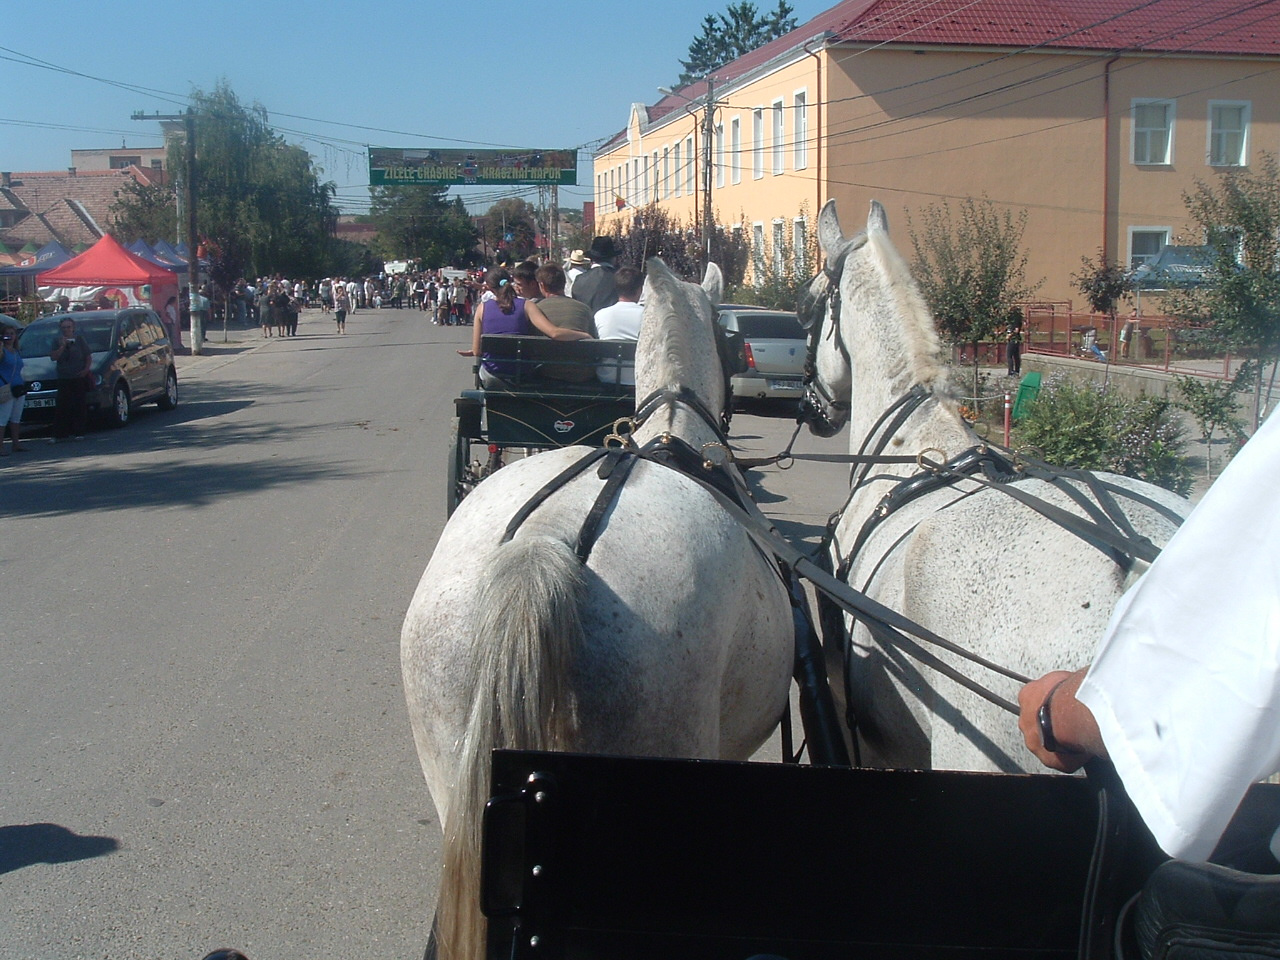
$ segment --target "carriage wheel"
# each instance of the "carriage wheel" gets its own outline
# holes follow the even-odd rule
[[[447,484],[447,516],[451,516],[458,505],[475,487],[480,478],[471,459],[471,438],[460,434],[458,423],[455,419],[451,433],[451,442],[452,454],[448,461]]]

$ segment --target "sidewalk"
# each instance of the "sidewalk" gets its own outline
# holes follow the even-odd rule
[[[206,329],[203,347],[201,353],[197,355],[191,353],[192,336],[189,330],[183,331],[184,348],[175,354],[175,364],[179,373],[195,364],[214,358],[231,358],[250,351],[271,340],[262,336],[261,327],[228,327],[225,336],[220,324],[212,329]]]

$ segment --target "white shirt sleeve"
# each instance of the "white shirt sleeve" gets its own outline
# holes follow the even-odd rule
[[[1280,418],[1272,415],[1233,460],[1145,574],[1118,603],[1094,662],[1077,696],[1096,718],[1103,740],[1129,794],[1163,850],[1175,857],[1200,861],[1208,858],[1249,785],[1280,769]]]

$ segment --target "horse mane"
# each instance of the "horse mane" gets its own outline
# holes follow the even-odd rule
[[[932,314],[924,300],[906,262],[890,239],[882,208],[874,204],[867,231],[868,243],[875,265],[885,278],[888,289],[894,292],[898,316],[902,331],[902,341],[910,379],[936,395],[950,397],[952,389],[941,343]]]
[[[681,281],[660,260],[653,258],[648,262],[644,316],[638,349],[642,350],[647,366],[656,383],[667,389],[675,390],[705,382],[708,376],[707,354],[711,345],[710,359],[717,363],[714,346],[705,342],[709,337],[698,301],[700,290],[694,285]],[[703,319],[703,323],[680,322],[672,318],[691,314]]]

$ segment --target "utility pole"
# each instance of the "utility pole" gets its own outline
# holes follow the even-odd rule
[[[196,305],[200,287],[196,199],[197,195],[196,174],[195,114],[190,106],[184,114],[172,115],[149,114],[139,111],[131,115],[133,120],[151,120],[163,122],[183,122],[185,130],[185,168],[183,196],[186,216],[186,230],[188,250],[188,294],[191,307]],[[200,354],[203,348],[204,335],[203,314],[190,308],[192,343],[192,354]]]
[[[704,270],[711,261],[712,236],[714,231],[714,219],[712,203],[713,166],[714,113],[715,104],[714,97],[714,78],[708,74],[704,122],[703,141],[703,227],[705,254]]]

